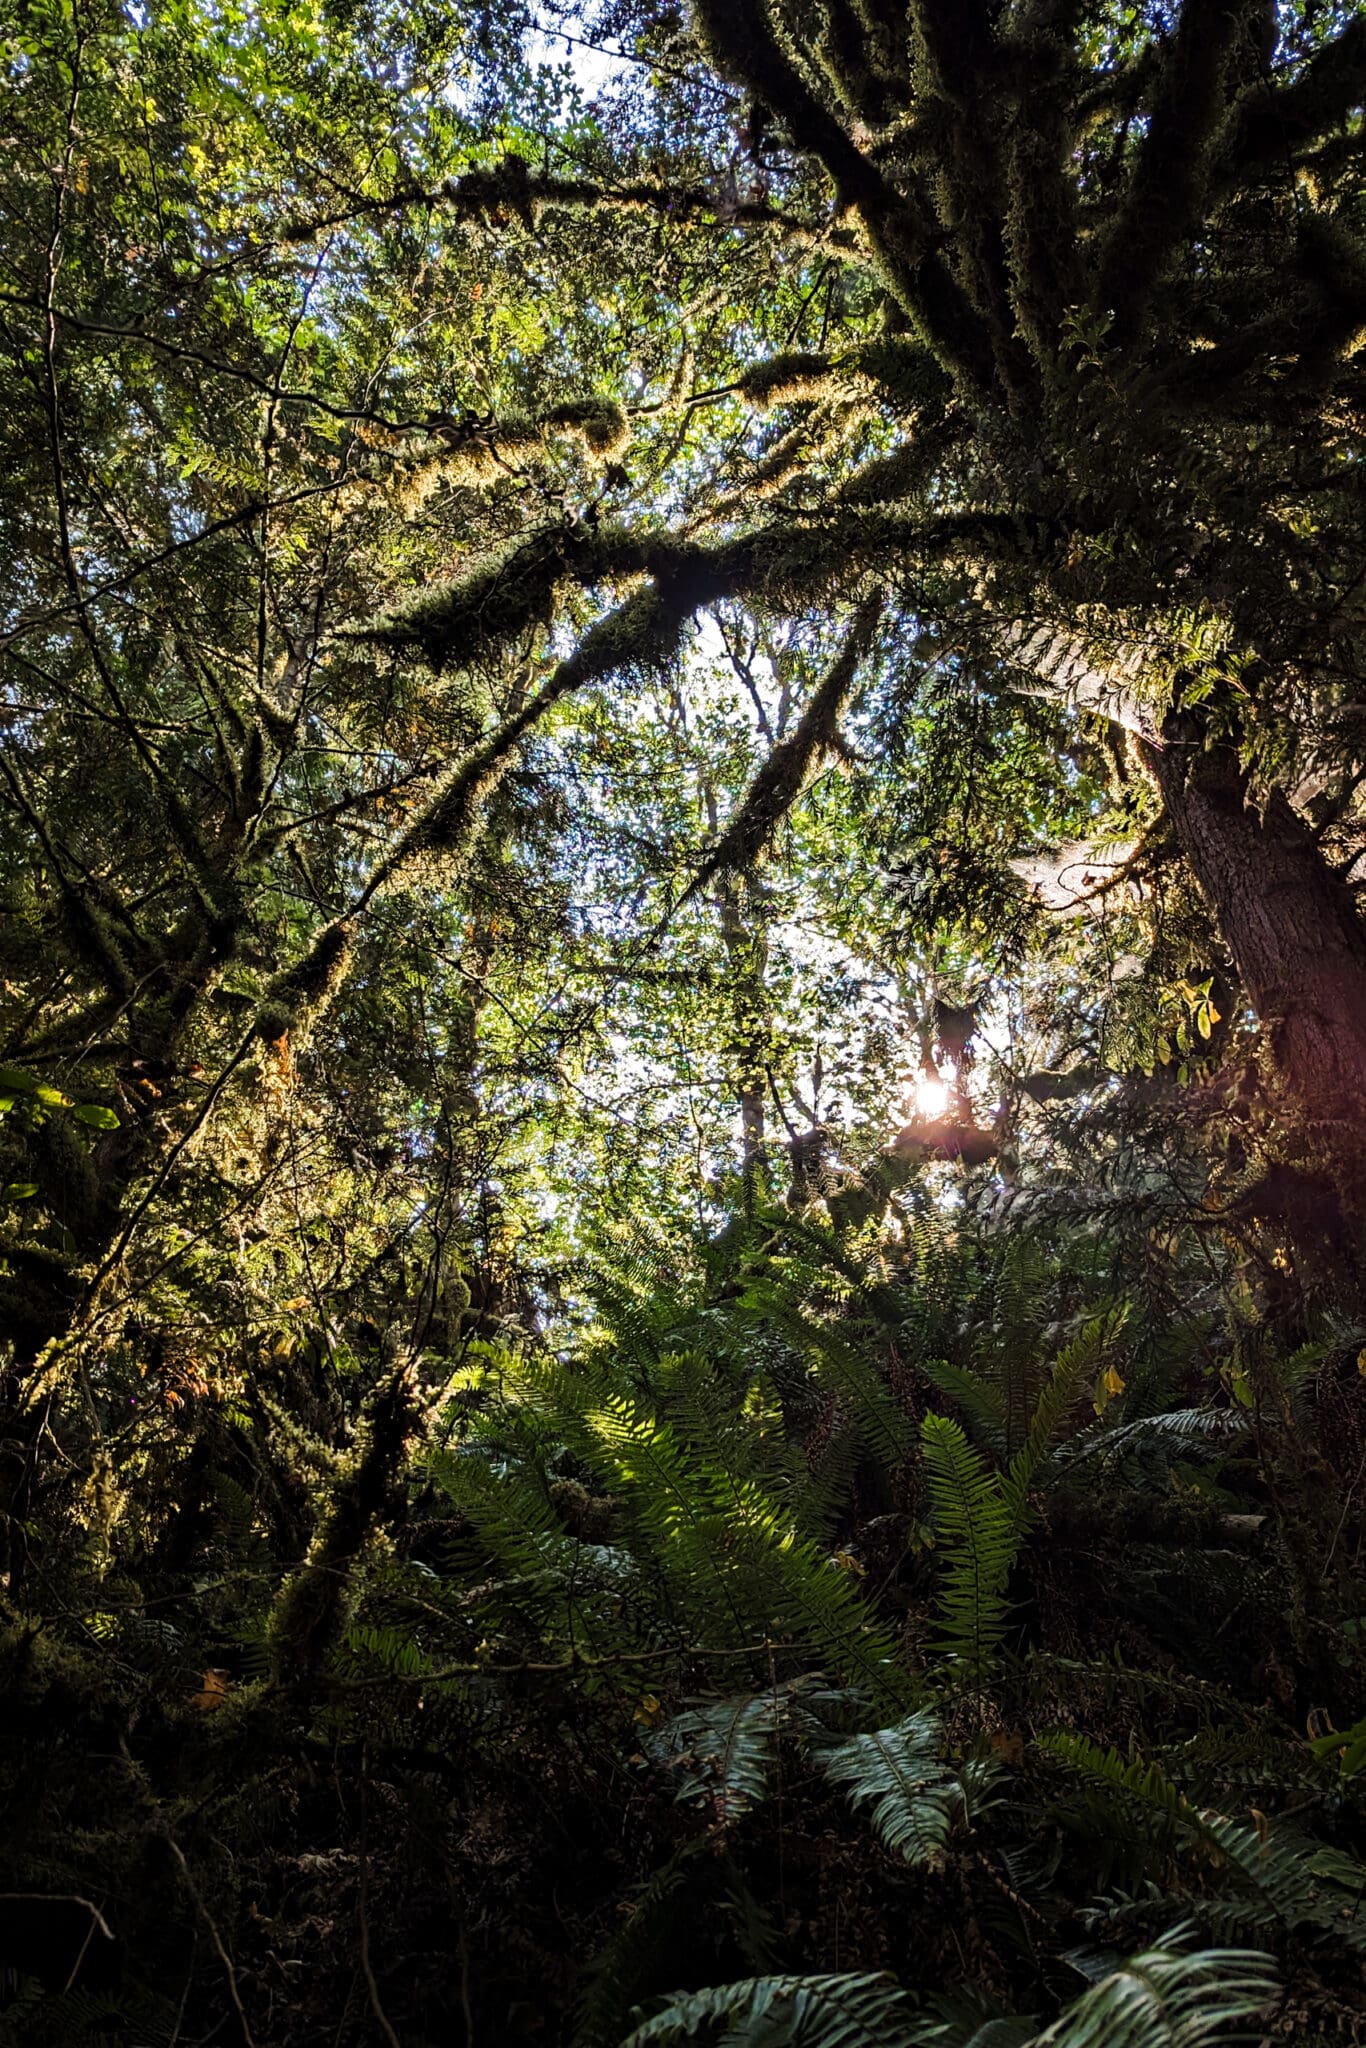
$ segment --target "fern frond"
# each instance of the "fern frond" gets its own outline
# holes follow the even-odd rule
[[[916,2048],[1030,2048],[1037,2028],[1034,2018],[990,2012],[982,1993],[964,1990],[951,1996],[936,1996],[914,2023],[912,2037]]]
[[[714,2048],[816,2048],[912,2048],[911,2007],[894,1980],[880,1972],[806,1977],[782,1976],[762,1977],[674,1997],[661,2013],[637,2026],[620,2048],[664,2048],[705,2035]]]
[[[779,1740],[792,1718],[792,1689],[783,1686],[764,1693],[726,1698],[690,1709],[672,1719],[647,1737],[646,1748],[658,1761],[680,1773],[675,1788],[676,1801],[707,1798],[718,1821],[730,1820],[765,1798]]]
[[[1055,1461],[1069,1476],[1123,1473],[1133,1463],[1159,1454],[1161,1482],[1169,1486],[1168,1461],[1173,1455],[1185,1459],[1221,1456],[1250,1426],[1246,1417],[1233,1411],[1202,1407],[1169,1411],[1135,1419],[1083,1435],[1055,1452]]]
[[[1004,1400],[1000,1388],[995,1382],[965,1368],[943,1360],[920,1358],[918,1368],[933,1385],[959,1408],[972,1424],[975,1434],[993,1456],[1004,1459],[1007,1454],[1007,1426]]]
[[[1019,1534],[1013,1509],[1003,1496],[999,1479],[988,1471],[958,1425],[945,1417],[927,1414],[921,1426],[926,1478],[946,1562],[940,1585],[940,1624],[944,1643],[975,1678],[987,1669],[1001,1646],[1007,1614],[1006,1588],[1018,1547]]]
[[[1162,1820],[1194,1826],[1196,1811],[1156,1763],[1134,1760],[1126,1762],[1114,1748],[1106,1749],[1085,1737],[1066,1730],[1040,1736],[1037,1747],[1058,1759],[1093,1788],[1111,1796],[1106,1815],[1113,1817],[1122,1806],[1137,1807]]]
[[[1027,2048],[1206,2048],[1206,2044],[1255,2041],[1263,2035],[1258,2019],[1276,1999],[1279,1986],[1273,1958],[1258,1951],[1222,1949],[1186,1952],[1175,1946],[1181,1930],[1174,1930],[1163,1943],[1133,1957],[1089,1988],[1054,2024],[1035,2037]]]
[[[940,1759],[942,1727],[933,1711],[923,1710],[894,1726],[858,1735],[825,1752],[821,1760],[824,1775],[843,1788],[855,1807],[870,1805],[872,1828],[887,1849],[913,1867],[937,1864],[954,1825],[968,1815],[970,1794],[986,1783],[981,1773],[967,1782]]]
[[[1264,1926],[1278,1923],[1289,1929],[1312,1927],[1361,1953],[1366,1952],[1366,1922],[1359,1914],[1366,1897],[1366,1867],[1351,1857],[1308,1840],[1282,1822],[1268,1821],[1249,1823],[1216,1814],[1201,1815],[1202,1831],[1218,1853],[1224,1875],[1246,1890],[1247,1900],[1232,1906],[1233,1924]],[[1232,1901],[1220,1900],[1227,1911]]]

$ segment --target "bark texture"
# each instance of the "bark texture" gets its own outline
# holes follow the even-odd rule
[[[1249,798],[1247,779],[1230,748],[1200,749],[1174,737],[1149,753],[1151,767],[1176,833],[1237,966],[1245,991],[1268,1034],[1276,1065],[1304,1115],[1307,1136],[1323,1160],[1350,1211],[1366,1215],[1366,928],[1348,887],[1328,864],[1304,821],[1279,790],[1259,809]]]

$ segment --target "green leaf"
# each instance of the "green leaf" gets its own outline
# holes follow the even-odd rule
[[[119,1128],[119,1119],[115,1111],[103,1105],[88,1103],[74,1105],[73,1114],[75,1119],[90,1127],[103,1130],[114,1130]]]
[[[38,1194],[38,1184],[33,1182],[14,1182],[6,1185],[3,1192],[6,1197],[12,1200],[19,1200],[28,1199]]]

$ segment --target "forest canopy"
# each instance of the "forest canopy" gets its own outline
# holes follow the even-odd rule
[[[7,0],[0,197],[0,1517],[0,2038],[22,2043],[798,2044],[808,2048],[1078,2048],[1360,2038],[1366,1879],[1366,510],[1366,16],[1324,0],[595,0],[573,11],[358,0]]]

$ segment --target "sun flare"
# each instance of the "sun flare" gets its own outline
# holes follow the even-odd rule
[[[949,1085],[937,1077],[925,1075],[916,1079],[911,1092],[911,1106],[915,1114],[929,1120],[937,1120],[945,1115],[949,1107],[950,1095]]]

